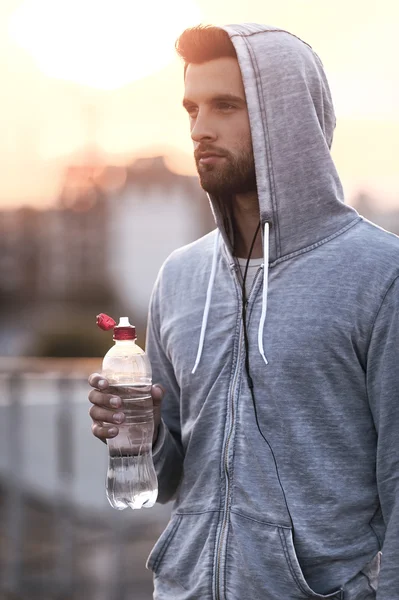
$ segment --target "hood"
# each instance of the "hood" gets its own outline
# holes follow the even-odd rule
[[[245,89],[252,137],[262,229],[263,234],[266,221],[270,223],[269,242],[269,257],[270,263],[321,241],[343,228],[359,216],[354,209],[344,204],[344,195],[341,183],[330,153],[336,121],[331,94],[321,60],[308,44],[289,32],[271,26],[255,24],[240,24],[222,27],[229,35],[236,51]],[[209,196],[216,223],[230,252],[233,246],[232,228],[223,206],[217,197]]]
[[[330,90],[321,60],[309,45],[293,34],[271,26],[255,24],[241,24],[222,27],[228,34],[236,50],[247,101],[255,165],[264,253],[262,307],[258,331],[258,350],[267,365],[263,339],[268,297],[268,269],[274,263],[314,248],[349,227],[360,218],[356,210],[345,204],[342,186],[330,152],[336,121]],[[232,260],[234,241],[231,219],[222,200],[215,196],[208,195],[218,229],[215,239],[212,264],[196,361],[192,373],[196,370],[201,358],[216,271],[216,258],[219,251],[219,237],[223,237],[228,252]]]

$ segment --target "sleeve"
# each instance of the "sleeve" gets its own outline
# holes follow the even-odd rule
[[[386,530],[382,551],[382,563],[376,600],[399,600],[399,370],[398,366],[399,350],[399,276],[391,285],[384,298],[375,321],[369,347],[367,365],[367,385],[370,404],[377,432],[376,477],[381,508]]]
[[[174,374],[173,367],[166,354],[161,342],[160,311],[160,289],[161,272],[154,287],[151,298],[148,319],[146,342],[146,351],[150,360],[152,368],[153,382],[161,384],[166,392],[162,402],[162,419],[157,439],[153,448],[153,460],[158,479],[158,495],[157,502],[163,504],[173,499],[176,493],[183,471],[183,461],[184,455],[181,440],[180,417],[180,390]]]

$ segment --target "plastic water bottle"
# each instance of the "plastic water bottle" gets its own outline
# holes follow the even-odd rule
[[[102,366],[102,373],[109,383],[109,392],[121,398],[122,402],[121,410],[125,415],[124,423],[118,425],[119,431],[117,436],[107,440],[109,452],[106,486],[106,494],[109,502],[113,508],[120,510],[130,507],[136,509],[154,506],[158,492],[158,484],[152,458],[152,442],[154,430],[153,405],[151,393],[152,377],[151,366],[147,355],[136,343],[136,328],[130,324],[128,317],[121,317],[118,326],[113,319],[103,314],[97,315],[97,324],[103,329],[114,329],[114,345],[105,355]]]

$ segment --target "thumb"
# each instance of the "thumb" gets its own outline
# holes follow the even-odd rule
[[[154,384],[152,387],[152,392],[151,390],[154,406],[159,406],[161,403],[164,396],[165,392],[164,388],[159,384]]]

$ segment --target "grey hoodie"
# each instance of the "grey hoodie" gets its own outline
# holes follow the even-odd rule
[[[154,451],[161,503],[174,499],[171,520],[152,551],[147,563],[153,574],[156,600],[297,600],[309,598],[352,600],[399,600],[399,380],[398,357],[399,331],[399,239],[362,218],[354,209],[344,204],[343,190],[330,153],[335,123],[333,104],[321,61],[310,47],[294,35],[268,26],[246,24],[226,27],[237,52],[247,98],[254,152],[264,248],[264,266],[259,269],[248,298],[246,319],[249,343],[249,370],[253,383],[254,405],[246,372],[242,311],[242,297],[229,217],[218,198],[210,198],[218,229],[199,240],[172,253],[161,269],[151,299],[147,343],[155,380],[168,390],[163,403],[163,421]]]

